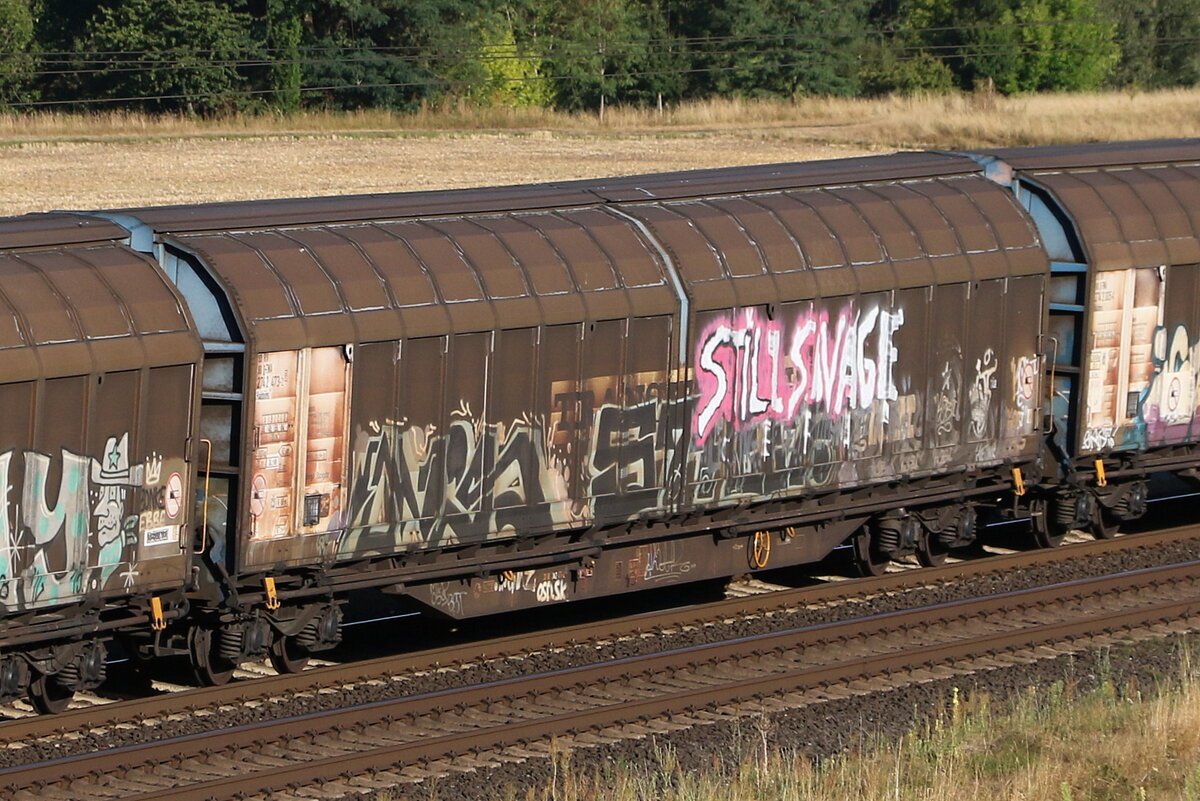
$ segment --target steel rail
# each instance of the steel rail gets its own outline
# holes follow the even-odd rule
[[[992,595],[991,596],[740,638],[736,640],[501,681],[305,715],[77,757],[69,757],[19,769],[0,770],[0,788],[34,787],[60,782],[65,774],[86,775],[111,769],[115,763],[133,769],[251,747],[254,742],[361,728],[401,719],[418,720],[456,709],[493,705],[516,696],[535,698],[632,677],[693,670],[700,666],[757,657],[767,653],[866,639],[876,635],[1011,615],[1037,606],[1147,591],[1182,582],[1200,582],[1200,561]],[[161,794],[125,795],[125,799],[170,797],[179,800],[226,797],[235,792],[259,792],[351,773],[360,773],[487,748],[502,747],[524,741],[719,705],[790,691],[1025,648],[1200,614],[1200,591],[1182,600],[1150,603],[1140,609],[1089,615],[1083,620],[1039,624],[885,654],[787,670],[774,675],[672,693],[657,698],[607,704],[598,709],[540,717],[535,721],[504,723],[500,733],[485,729],[435,736],[374,751],[334,757],[207,781],[189,788],[174,788]]]
[[[0,722],[0,736],[9,741],[44,739],[78,732],[226,706],[313,691],[332,686],[356,684],[388,676],[507,658],[517,654],[639,636],[650,632],[704,625],[723,620],[896,593],[1026,568],[1120,552],[1160,548],[1171,543],[1200,539],[1200,524],[1145,534],[1076,544],[1059,549],[1012,553],[930,568],[788,590],[658,612],[648,612],[608,622],[595,622],[474,642],[308,670],[298,674],[261,677],[220,687],[208,687],[67,711],[56,715]]]

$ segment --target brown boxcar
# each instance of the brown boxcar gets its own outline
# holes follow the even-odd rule
[[[466,616],[819,559],[856,532],[867,565],[914,550],[931,560],[975,536],[975,502],[992,502],[1039,453],[1039,354],[1047,262],[1027,214],[969,158],[936,154],[901,155],[499,189],[124,210],[106,215],[129,228],[133,246],[156,254],[189,303],[206,346],[202,430],[214,444],[205,561],[237,591],[209,586],[208,680],[273,641],[279,659],[331,644],[336,635],[338,593],[358,586],[383,586],[452,616]]]
[[[165,623],[187,609],[182,590],[190,574],[194,469],[190,449],[200,345],[180,298],[153,260],[119,243],[128,233],[113,223],[75,215],[52,214],[0,220],[0,476],[4,483],[0,499],[0,691],[7,696],[22,693],[32,681],[34,703],[45,712],[58,708],[74,689],[97,685],[104,675],[104,638],[111,632]]]
[[[993,150],[974,154],[996,181],[1014,189],[1039,226],[1052,262],[1047,351],[1055,354],[1052,364],[1056,454],[1047,523],[1052,537],[1071,527],[1086,527],[1102,537],[1112,534],[1123,519],[1139,516],[1145,509],[1148,473],[1159,470],[1193,475],[1200,450],[1200,387],[1194,366],[1200,323],[1200,139]]]

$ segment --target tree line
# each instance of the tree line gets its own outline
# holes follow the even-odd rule
[[[427,104],[459,99],[481,104],[603,110],[605,104],[652,104],[721,95],[785,98],[802,95],[860,96],[902,92],[970,90],[985,86],[1004,93],[1183,86],[1200,84],[1200,0],[724,0],[273,0],[0,0],[0,106],[16,109],[113,107],[200,114],[374,107],[404,110]]]

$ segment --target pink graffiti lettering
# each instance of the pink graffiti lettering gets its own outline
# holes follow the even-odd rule
[[[864,409],[898,398],[892,370],[898,356],[893,337],[905,321],[902,308],[892,311],[876,307],[859,311],[851,301],[834,313],[821,308],[804,313],[788,324],[768,319],[754,309],[719,317],[704,327],[698,340],[695,363],[698,394],[693,430],[696,440],[702,444],[719,420],[739,429],[765,419],[794,420],[807,409],[820,410],[836,418],[850,410]],[[883,403],[881,413],[886,422],[887,405]]]

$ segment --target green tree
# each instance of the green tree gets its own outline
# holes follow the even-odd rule
[[[638,84],[637,73],[648,52],[648,28],[645,7],[632,0],[564,0],[542,6],[538,27],[544,36],[547,72],[554,77],[556,85],[556,104],[564,108],[596,108],[602,112],[607,104],[623,98],[623,92]]]
[[[0,0],[0,104],[18,99],[29,90],[34,67],[32,51],[34,44],[34,17],[28,0]]]
[[[1119,56],[1114,24],[1097,19],[1097,11],[1091,0],[1024,0],[1014,6],[1001,11],[996,25],[984,25],[968,32],[963,48],[963,66],[976,78],[991,79],[998,90],[1006,94],[1039,91],[1078,91],[1098,88],[1104,82]]]
[[[857,92],[858,48],[866,22],[867,4],[861,0],[731,0],[698,14],[690,35],[696,43],[694,63],[701,91],[748,96],[791,96],[799,94],[849,95]]]
[[[200,0],[120,0],[118,4],[101,6],[76,45],[84,64],[96,70],[81,89],[95,97],[130,98],[122,104],[157,110],[183,109],[191,113],[208,114],[233,108],[241,102],[239,92],[245,88],[245,79],[239,71],[239,63],[258,52],[248,33],[250,18],[223,3]]]
[[[274,90],[273,103],[277,110],[287,113],[300,109],[302,76],[300,63],[303,28],[300,4],[295,0],[267,0],[265,32],[270,64],[268,78],[269,87]]]
[[[1200,83],[1200,0],[1100,0],[1100,11],[1116,25],[1116,38],[1121,44],[1120,58],[1112,73],[1110,82],[1115,86],[1141,88],[1155,88],[1173,86],[1190,86]]]
[[[920,53],[937,56],[953,71],[958,86],[968,89],[989,80],[1004,93],[1052,90],[1080,90],[1097,88],[1105,81],[1119,55],[1115,26],[1099,16],[1094,0],[983,0],[963,5],[950,0],[901,0],[876,11],[876,18],[892,24],[910,43],[909,55]]]
[[[481,26],[477,23],[489,10],[487,6],[463,0],[308,0],[309,27],[303,78],[304,85],[334,87],[321,94],[321,101],[330,108],[353,108],[372,107],[410,109],[424,102],[430,102],[457,88],[465,73],[482,80],[478,62]]]
[[[879,95],[893,93],[909,94],[926,92],[941,93],[953,90],[956,84],[955,76],[947,64],[921,47],[919,37],[909,32],[890,32],[873,36],[863,43],[860,52],[861,63],[858,72],[860,91],[867,95]]]
[[[524,106],[545,107],[552,103],[554,96],[553,86],[542,74],[542,63],[538,53],[531,53],[517,43],[511,21],[503,15],[482,26],[478,56],[479,74],[466,94],[474,101],[486,105],[517,107]]]

